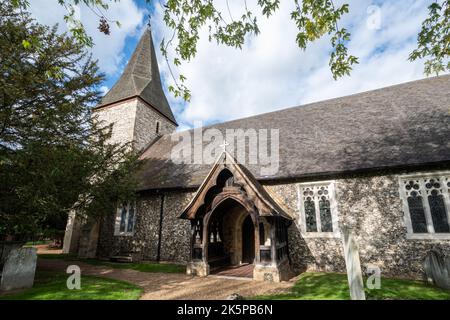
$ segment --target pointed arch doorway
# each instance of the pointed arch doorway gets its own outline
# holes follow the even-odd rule
[[[204,250],[205,259],[208,263],[211,274],[241,277],[253,277],[253,270],[256,259],[257,249],[255,246],[255,237],[258,237],[257,231],[257,219],[256,212],[251,208],[240,202],[238,193],[229,197],[225,197],[204,219],[205,226],[204,235],[205,239]]]
[[[244,263],[253,263],[255,258],[255,240],[253,235],[255,231],[255,229],[253,225],[253,223],[250,216],[247,216],[244,221],[243,223],[242,230],[242,261]]]
[[[191,201],[179,218],[191,220],[191,259],[187,267],[187,274],[206,276],[218,269],[227,267],[236,268],[249,265],[250,274],[255,280],[280,281],[290,276],[290,267],[287,234],[287,229],[292,220],[270,196],[251,174],[247,169],[238,163],[225,151],[215,164]]]

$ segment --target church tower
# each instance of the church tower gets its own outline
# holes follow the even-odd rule
[[[93,115],[104,124],[113,124],[111,143],[123,143],[132,142],[133,149],[140,151],[145,149],[160,136],[175,131],[177,124],[163,90],[150,28],[149,26],[145,31],[119,80],[103,98],[101,102],[93,111]],[[63,253],[77,253],[80,258],[95,258],[99,232],[99,222],[89,223],[80,220],[77,212],[73,211],[69,214],[65,235]]]
[[[160,136],[175,131],[177,123],[163,91],[150,26],[145,31],[119,80],[104,97],[99,105],[94,108],[94,115],[98,115],[98,119],[106,124],[113,124],[111,142],[116,143],[132,142],[133,148],[138,151],[143,150]]]

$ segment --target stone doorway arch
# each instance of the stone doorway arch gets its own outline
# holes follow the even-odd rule
[[[290,276],[290,267],[287,234],[287,229],[292,220],[270,196],[246,168],[236,162],[228,153],[224,152],[215,164],[189,204],[179,218],[191,220],[191,260],[187,267],[187,273],[202,276],[210,274],[211,269],[221,264],[238,265],[253,258],[254,265],[253,278],[257,280],[280,281]],[[251,228],[247,219],[245,229],[253,235],[249,250],[253,249],[254,256],[243,250],[243,245],[248,238],[243,241],[243,225],[248,216],[251,220]]]
[[[247,216],[244,220],[241,231],[242,239],[241,243],[242,249],[242,263],[254,263],[255,257],[255,240],[253,234],[255,231],[255,229],[250,216]]]

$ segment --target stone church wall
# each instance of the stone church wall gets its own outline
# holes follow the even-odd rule
[[[384,175],[380,176],[354,176],[336,180],[336,197],[338,208],[339,227],[347,226],[352,228],[359,246],[359,250],[362,268],[365,270],[369,264],[378,266],[381,270],[382,276],[420,279],[423,275],[422,263],[427,252],[435,248],[450,255],[450,240],[414,240],[405,238],[407,231],[403,216],[402,204],[399,193],[398,175]],[[289,229],[289,246],[293,265],[297,271],[310,270],[346,272],[341,238],[305,238],[301,236],[299,224],[299,215],[296,183],[287,185],[265,186],[283,200],[286,206],[291,209],[296,220]]]
[[[190,255],[189,234],[190,236],[190,222],[179,218],[182,211],[195,194],[192,192],[172,192],[165,195],[164,204],[164,212],[162,233],[161,242],[161,260],[166,261],[187,262]]]
[[[399,194],[398,175],[367,176],[347,176],[347,177],[335,180],[339,227],[348,226],[352,228],[359,246],[362,267],[365,271],[369,263],[378,266],[384,276],[411,278],[422,278],[422,262],[428,250],[435,248],[450,254],[450,240],[412,240],[406,238],[406,227],[403,217],[402,203]],[[265,188],[283,202],[295,220],[289,229],[289,247],[292,264],[297,272],[308,270],[346,272],[341,238],[308,238],[301,235],[296,183],[279,185],[266,185]],[[102,226],[99,248],[101,255],[106,256],[121,250],[142,250],[144,260],[156,260],[157,254],[161,195],[145,195],[139,199],[135,235],[128,237],[114,237],[114,218]],[[181,192],[169,192],[164,195],[164,211],[161,234],[160,260],[186,262],[189,257],[189,222],[177,217],[193,196],[193,192]]]
[[[135,147],[138,151],[148,146],[148,144],[160,135],[169,134],[175,131],[176,127],[174,124],[158,113],[139,99],[137,99],[137,114],[134,126],[134,137]],[[156,132],[157,123],[159,123],[159,133]]]
[[[136,202],[136,206],[137,210],[135,228],[133,235],[114,236],[115,215],[105,217],[100,230],[100,237],[98,245],[98,254],[99,258],[107,258],[125,253],[133,252],[138,257],[144,260],[149,260],[154,261],[158,259],[158,246],[159,245],[159,256],[160,260],[164,261],[187,262],[190,252],[188,240],[189,238],[190,226],[189,221],[178,219],[178,217],[183,208],[190,200],[193,195],[191,192],[173,192],[164,194],[164,200],[161,194],[141,195]],[[161,206],[162,200],[164,211],[162,222],[160,220]],[[160,234],[161,234],[161,241],[158,245]],[[162,226],[161,232],[160,225]]]
[[[93,115],[104,125],[113,124],[112,135],[110,139],[111,143],[120,143],[129,142],[133,140],[134,130],[134,125],[136,117],[136,99],[135,99],[116,104],[98,109],[93,112]]]
[[[101,226],[100,233],[100,239],[98,245],[98,254],[100,258],[108,258],[108,257],[122,254],[126,252],[132,252],[146,260],[156,260],[157,254],[160,215],[161,201],[161,195],[149,195],[139,198],[136,202],[136,216],[135,227],[133,235],[124,235],[118,236],[114,235],[115,215],[112,215],[105,218]]]
[[[140,150],[146,147],[160,135],[169,134],[175,131],[176,127],[173,123],[146,104],[139,99],[135,98],[116,104],[98,109],[93,113],[99,118],[97,119],[105,124],[109,123],[113,123],[113,132],[111,138],[111,143],[121,143],[133,141],[135,150]],[[157,123],[159,123],[159,131],[157,134]]]

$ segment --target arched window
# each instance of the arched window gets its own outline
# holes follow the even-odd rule
[[[443,238],[450,238],[450,173],[446,172],[441,174],[432,174],[410,175],[400,176],[400,194],[403,199],[406,221],[408,229],[408,235],[410,238],[425,239],[436,237]]]
[[[134,201],[130,202],[124,202],[117,208],[116,219],[114,235],[124,235],[128,236],[133,235],[135,226],[136,216],[136,205]]]
[[[322,182],[301,183],[298,190],[299,200],[299,206],[301,225],[304,235],[308,237],[339,237],[339,230],[337,227],[337,222],[338,218],[337,209],[335,198],[334,185],[334,181],[320,181]]]

